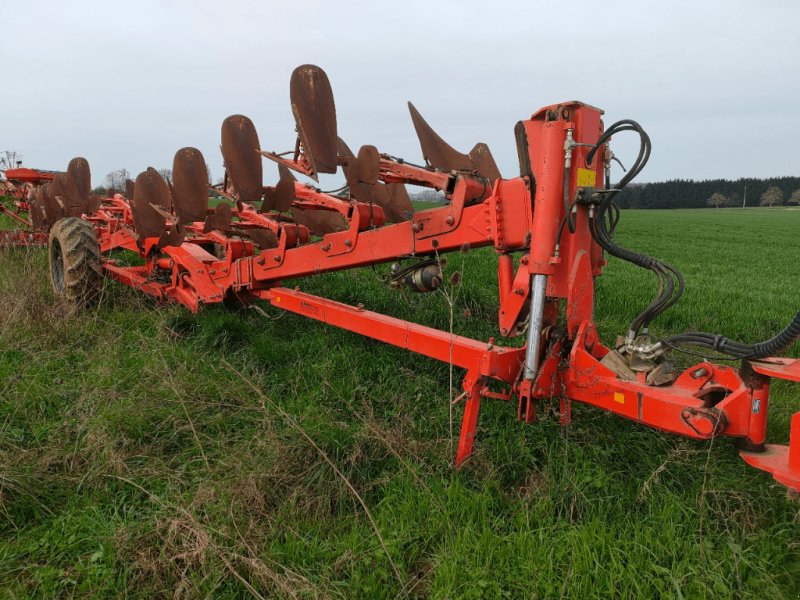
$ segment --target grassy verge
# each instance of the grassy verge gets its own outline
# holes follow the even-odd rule
[[[800,594],[800,505],[767,475],[745,466],[728,442],[696,443],[656,432],[587,407],[574,407],[575,423],[565,431],[551,415],[531,427],[515,421],[513,406],[487,403],[482,412],[476,456],[461,472],[449,469],[460,409],[451,423],[448,366],[268,307],[270,318],[211,306],[195,316],[178,307],[157,306],[127,288],[109,283],[98,310],[68,317],[48,290],[44,250],[3,250],[0,264],[0,597],[371,597],[680,597],[791,598]],[[689,287],[684,299],[657,323],[662,332],[704,328],[751,341],[767,337],[787,322],[797,309],[800,211],[777,210],[625,211],[618,236],[621,242],[656,255],[683,269]],[[444,329],[451,317],[441,294],[421,296],[391,291],[381,280],[386,267],[339,273],[299,282],[305,290]],[[451,257],[447,270],[462,272],[453,315],[455,332],[485,339],[496,334],[497,293],[494,256],[490,250]],[[651,296],[654,282],[637,269],[614,260],[598,283],[597,317],[604,340],[612,340]],[[800,409],[800,390],[777,383],[773,392],[770,439],[786,441],[789,414]]]

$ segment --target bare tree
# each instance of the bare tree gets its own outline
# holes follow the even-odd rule
[[[718,208],[721,206],[728,206],[729,202],[728,198],[719,192],[715,192],[707,199],[706,204],[708,206],[712,206]]]
[[[15,151],[6,150],[1,152],[0,153],[0,171],[17,168],[22,162],[23,156]]]
[[[163,168],[158,170],[158,172],[165,181],[169,183],[172,183],[172,170],[167,168]]]
[[[776,186],[771,186],[761,195],[760,202],[760,206],[768,206],[766,207],[778,206],[782,204],[784,199],[784,195],[781,189]]]
[[[209,186],[213,185],[213,179],[211,170],[209,165],[206,161],[205,166],[206,166],[207,178]]]
[[[127,169],[123,168],[112,171],[107,174],[104,180],[104,187],[109,190],[109,193],[115,192],[121,192],[125,190],[126,184],[126,180],[130,178],[130,174]]]

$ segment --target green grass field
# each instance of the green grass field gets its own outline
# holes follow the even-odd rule
[[[728,440],[700,444],[660,433],[585,406],[574,406],[574,423],[565,430],[551,413],[529,427],[515,420],[515,405],[484,403],[475,456],[460,473],[450,469],[461,410],[450,411],[449,366],[290,314],[207,308],[195,316],[176,306],[158,306],[121,285],[107,284],[99,309],[71,317],[51,298],[43,249],[0,252],[0,597],[341,598],[797,598],[800,594],[800,502],[770,477],[743,464]],[[681,267],[689,286],[683,300],[656,323],[657,334],[699,328],[755,342],[776,332],[797,312],[800,283],[800,210],[624,211],[617,240]],[[304,290],[447,330],[451,309],[442,293],[421,296],[392,291],[382,280],[387,266],[328,275],[300,282]],[[463,273],[462,285],[452,289],[454,331],[484,339],[496,334],[497,295],[494,253],[486,250],[451,256],[447,269]],[[611,343],[654,292],[651,275],[614,259],[598,283],[597,319],[605,342]],[[790,413],[800,410],[800,386],[773,386],[769,439],[786,443]]]

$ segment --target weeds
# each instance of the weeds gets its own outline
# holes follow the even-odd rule
[[[2,597],[249,597],[320,598],[387,597],[682,597],[783,598],[800,594],[800,505],[767,475],[745,466],[724,439],[711,446],[659,433],[576,403],[569,434],[546,412],[534,426],[520,424],[507,404],[484,402],[474,458],[459,473],[450,469],[450,373],[447,365],[263,306],[269,316],[209,306],[196,316],[178,307],[158,306],[125,287],[109,283],[97,310],[70,316],[52,298],[46,276],[46,253],[38,249],[0,252],[0,588]],[[660,332],[702,327],[753,342],[775,332],[796,310],[797,231],[800,211],[630,211],[623,214],[619,240],[682,267],[689,287],[684,300],[653,325]],[[387,288],[371,268],[299,281],[304,290],[480,339],[496,335],[496,271],[491,250],[449,255],[445,274],[464,273],[457,288],[448,283],[448,295],[401,295]],[[654,281],[614,260],[598,283],[598,324],[605,340],[624,330],[637,309],[650,298]],[[786,442],[789,415],[800,408],[798,389],[774,385],[769,438]],[[747,239],[757,239],[765,251],[752,253]]]

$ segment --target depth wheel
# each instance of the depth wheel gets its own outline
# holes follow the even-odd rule
[[[100,249],[92,224],[80,218],[71,217],[58,220],[51,229],[49,237],[49,266],[51,283],[56,296],[64,301],[74,310],[83,308],[97,302],[102,284],[102,270],[100,264]]]

